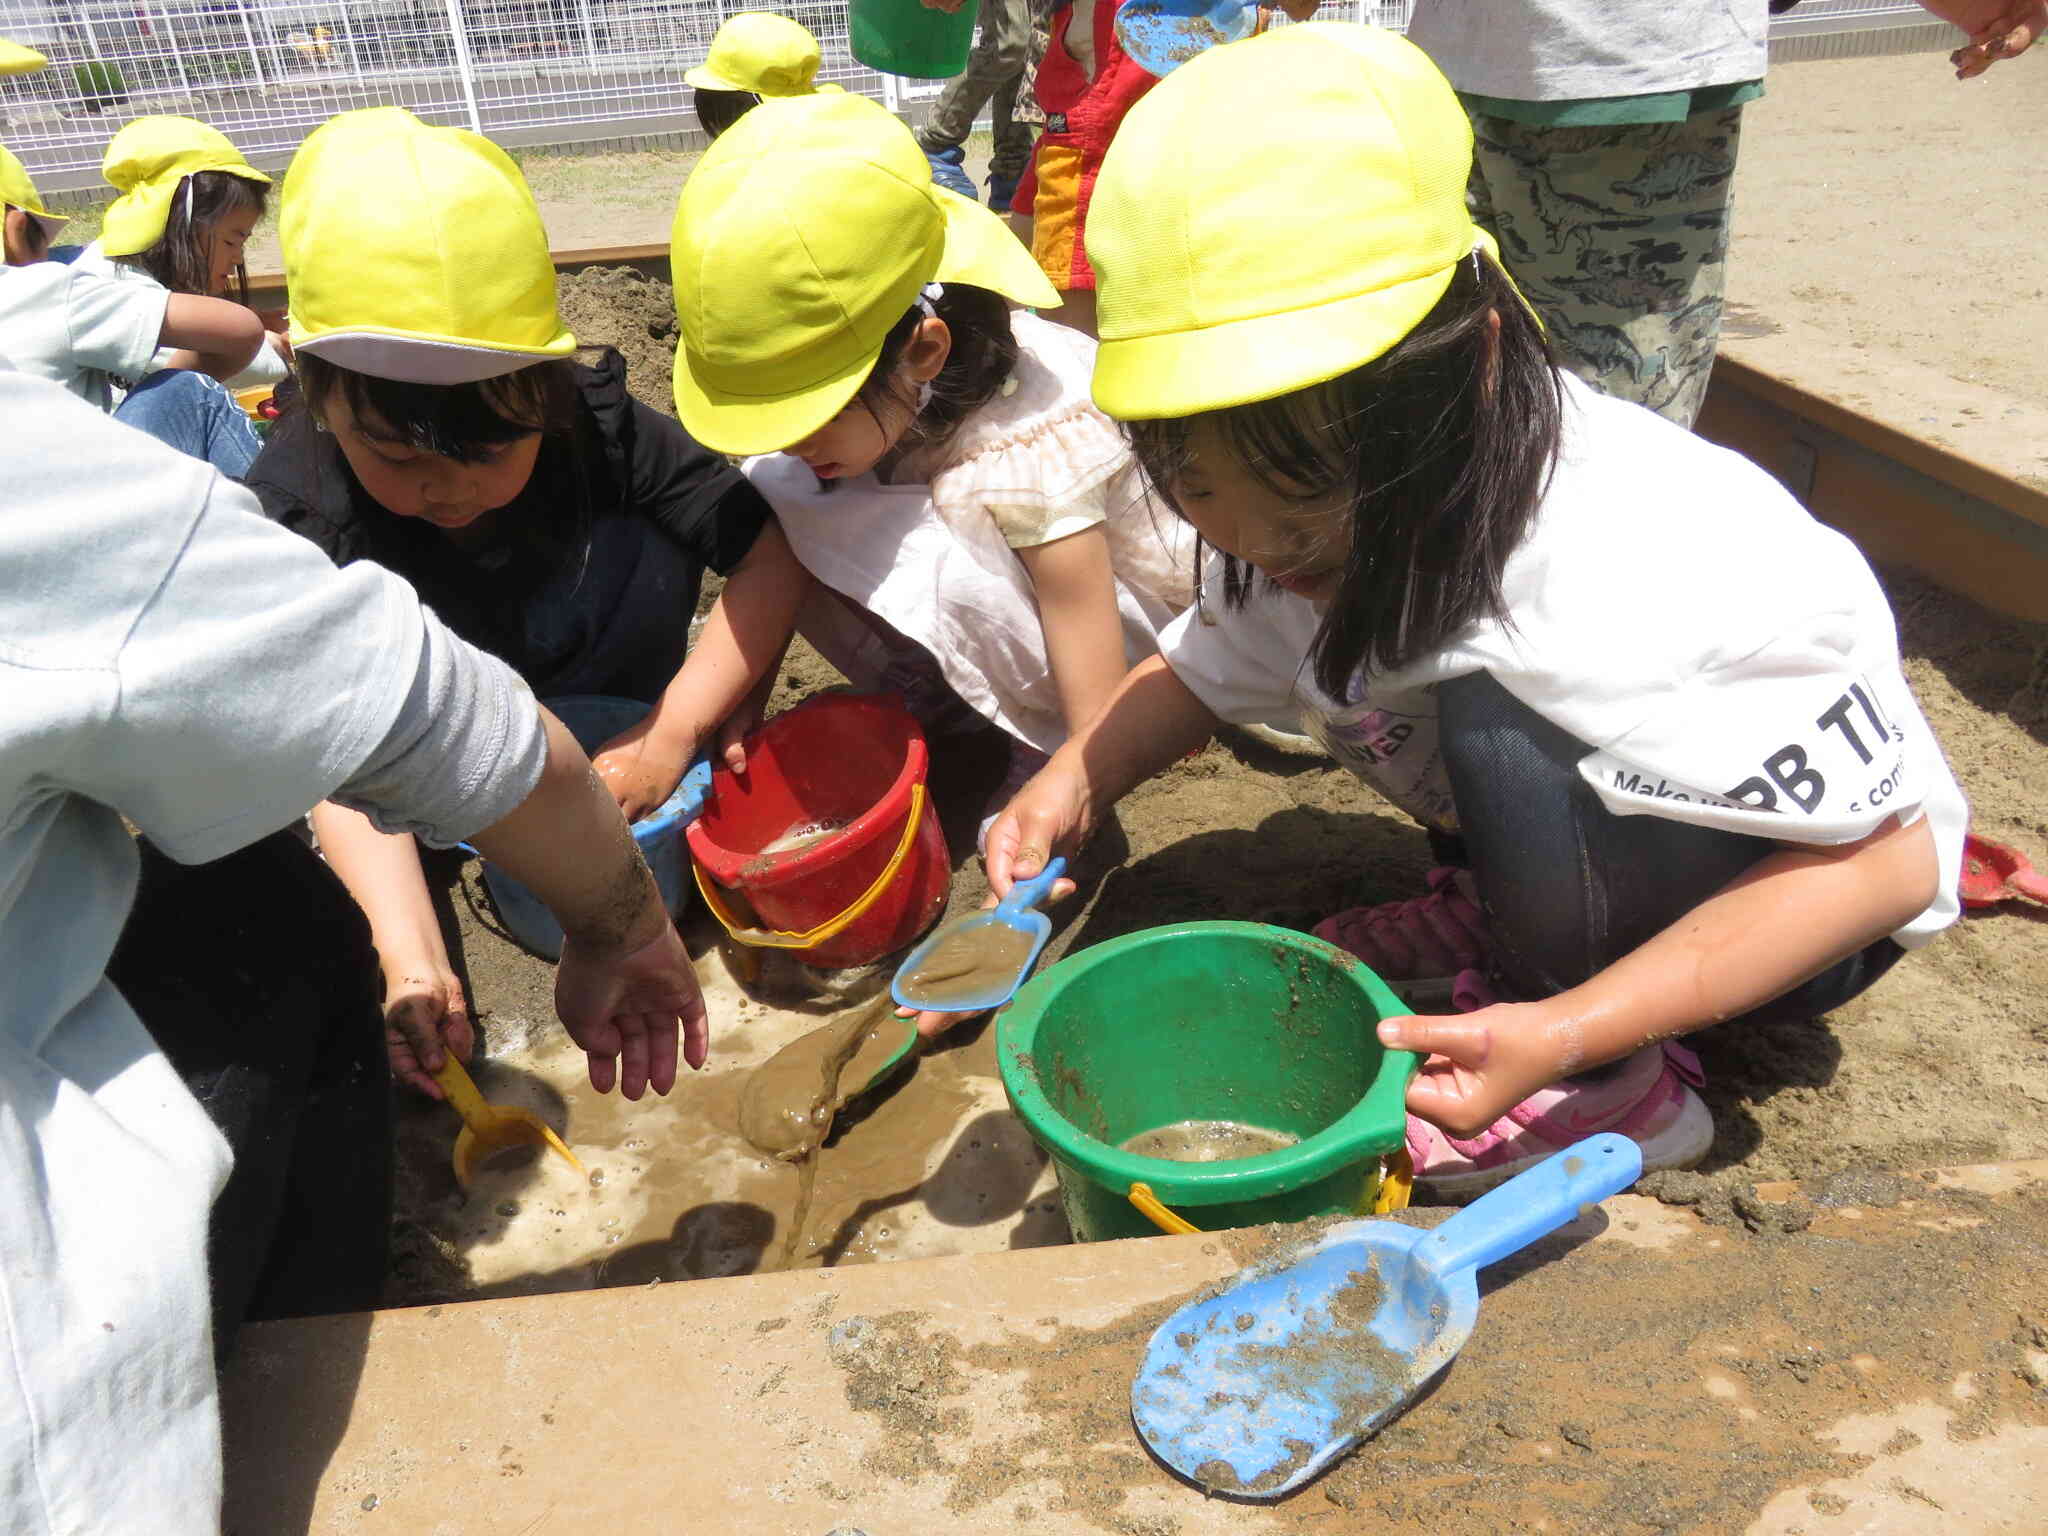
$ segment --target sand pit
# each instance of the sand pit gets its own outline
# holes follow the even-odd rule
[[[442,866],[489,1055],[476,1074],[486,1094],[548,1114],[602,1181],[590,1188],[553,1159],[488,1174],[465,1204],[447,1168],[451,1112],[414,1100],[402,1114],[397,1258],[389,1300],[404,1303],[754,1273],[780,1252],[798,1173],[755,1152],[738,1132],[738,1097],[748,1070],[837,1011],[861,1006],[885,981],[880,974],[820,977],[775,956],[751,992],[735,982],[701,910],[683,920],[713,1015],[712,1064],[669,1097],[630,1105],[593,1095],[551,1012],[551,968],[497,935],[474,863]],[[1800,1026],[1764,1033],[1715,1028],[1698,1035],[1718,1137],[1701,1171],[1722,1203],[1752,1181],[2039,1156],[2048,1142],[2048,1012],[2027,978],[2048,978],[2048,920],[2016,908],[1970,917],[1847,1008]],[[1302,928],[1341,904],[1413,894],[1429,862],[1422,830],[1323,759],[1292,757],[1234,733],[1132,794],[1075,867],[1083,889],[1056,911],[1048,957],[1173,919],[1233,917]],[[795,1263],[812,1266],[1020,1248],[1067,1240],[1048,1166],[1004,1101],[986,1023],[940,1040],[893,1091],[849,1115],[821,1160],[816,1209]],[[2003,620],[1907,575],[1890,576],[1910,676],[1988,835],[2048,856],[2048,630]],[[1003,760],[990,738],[941,742],[932,784],[957,861],[952,910],[972,910],[986,891],[976,861],[959,859]],[[829,667],[799,647],[784,670],[776,708],[836,680]]]

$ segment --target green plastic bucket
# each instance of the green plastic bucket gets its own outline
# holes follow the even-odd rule
[[[849,49],[856,61],[881,73],[921,79],[951,79],[964,71],[972,47],[977,7],[973,0],[967,0],[950,13],[927,7],[919,0],[851,0],[848,21]]]
[[[1411,1011],[1356,957],[1301,932],[1242,922],[1194,922],[1140,931],[1072,955],[1031,981],[999,1018],[998,1065],[1012,1107],[1053,1159],[1072,1235],[1082,1241],[1148,1235],[1160,1229],[1129,1202],[1132,1184],[1144,1182],[1164,1205],[1206,1230],[1371,1210],[1384,1157],[1404,1145],[1404,1092],[1420,1061],[1412,1052],[1384,1050],[1375,1036],[1378,1019]],[[1168,1162],[1119,1150],[1133,1136],[1188,1119],[1228,1120],[1297,1136],[1297,1145],[1258,1156],[1211,1163]]]

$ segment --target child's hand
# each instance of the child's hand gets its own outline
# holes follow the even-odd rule
[[[602,783],[613,796],[629,824],[644,817],[660,807],[676,789],[689,765],[691,751],[675,749],[649,728],[645,720],[611,740],[592,756],[592,765]]]
[[[388,1057],[394,1078],[437,1100],[445,1097],[431,1072],[440,1066],[444,1049],[466,1062],[473,1054],[474,1036],[467,1003],[460,981],[444,962],[422,961],[414,964],[401,959],[385,969],[384,1010]]]
[[[1093,815],[1086,783],[1057,756],[1029,780],[991,824],[985,843],[984,860],[991,889],[998,898],[1007,894],[1015,881],[1038,874],[1056,851],[1071,855],[1092,830]],[[1064,877],[1055,882],[1048,899],[1059,900],[1077,888],[1074,880]]]
[[[1381,1021],[1377,1033],[1382,1045],[1423,1053],[1425,1060],[1407,1091],[1408,1111],[1459,1138],[1475,1135],[1527,1098],[1586,1064],[1574,1058],[1570,1025],[1551,1021],[1540,1004],[1498,1004],[1456,1017],[1396,1017]]]

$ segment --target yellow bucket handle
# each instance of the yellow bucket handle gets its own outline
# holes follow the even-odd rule
[[[894,878],[914,842],[921,823],[925,800],[925,785],[913,784],[909,810],[903,833],[892,856],[870,887],[841,913],[801,934],[742,926],[718,894],[714,883],[707,881],[700,864],[692,860],[693,876],[706,905],[736,943],[758,948],[807,949],[831,939],[867,912]]]
[[[1388,1157],[1372,1208],[1374,1215],[1385,1215],[1405,1208],[1409,1205],[1413,1186],[1413,1163],[1405,1146]],[[1130,1203],[1164,1232],[1171,1234],[1190,1234],[1202,1231],[1162,1203],[1148,1184],[1134,1181],[1127,1194]]]
[[[1130,1203],[1163,1231],[1172,1234],[1194,1234],[1200,1230],[1160,1202],[1148,1184],[1134,1181],[1127,1194]]]

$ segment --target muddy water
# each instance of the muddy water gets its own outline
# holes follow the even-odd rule
[[[894,1017],[893,1000],[886,993],[864,1006],[792,1042],[751,1073],[740,1101],[740,1131],[753,1147],[781,1161],[798,1165],[798,1190],[784,1225],[784,1244],[774,1269],[788,1268],[799,1250],[813,1203],[819,1163],[836,1114],[851,1095],[861,1090],[902,1043],[909,1026]]]
[[[808,848],[833,836],[847,825],[846,821],[838,819],[817,819],[792,826],[763,848],[756,857],[761,858],[784,855]]]
[[[1122,1143],[1122,1150],[1143,1156],[1181,1162],[1212,1162],[1252,1157],[1297,1145],[1297,1136],[1230,1121],[1192,1119],[1149,1130]]]
[[[1036,936],[1000,922],[975,922],[941,939],[921,964],[904,978],[904,991],[926,1008],[943,1011],[981,997],[1015,979],[1036,942]]]
[[[411,1104],[401,1122],[401,1220],[440,1255],[449,1278],[410,1286],[393,1299],[406,1303],[736,1275],[772,1267],[786,1249],[795,1268],[1066,1242],[1050,1168],[1026,1131],[1009,1115],[994,1063],[994,1032],[944,1041],[890,1090],[843,1114],[830,1150],[811,1163],[815,1188],[804,1234],[790,1241],[803,1167],[761,1152],[741,1132],[742,1102],[756,1070],[790,1042],[865,1012],[865,1000],[831,1014],[776,1006],[744,995],[715,961],[699,967],[714,1021],[714,1058],[707,1071],[682,1074],[672,1095],[633,1103],[589,1091],[583,1059],[552,1022],[492,1021],[493,1059],[476,1070],[485,1097],[532,1109],[558,1128],[594,1177],[586,1182],[556,1158],[500,1159],[480,1171],[471,1198],[464,1202],[447,1167],[455,1120],[444,1105]],[[850,1089],[866,1084],[872,1069],[857,1060],[839,1075]]]

